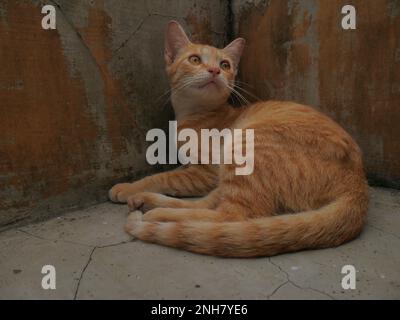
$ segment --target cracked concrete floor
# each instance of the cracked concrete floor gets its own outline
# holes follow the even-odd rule
[[[337,248],[288,254],[270,258],[250,259],[224,259],[193,254],[186,252],[132,240],[122,231],[128,209],[124,206],[105,203],[84,210],[76,211],[48,221],[0,233],[0,299],[377,299],[400,299],[400,191],[376,188],[371,190],[371,202],[368,222],[363,233],[359,239]],[[56,269],[56,290],[44,290],[41,286],[42,277],[41,270],[44,265],[53,265]],[[341,270],[344,265],[352,265],[357,269],[355,290],[344,290],[341,286],[342,277]]]

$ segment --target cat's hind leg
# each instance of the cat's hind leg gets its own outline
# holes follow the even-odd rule
[[[157,208],[147,212],[147,213],[143,215],[142,220],[145,222],[173,222],[196,221],[225,221],[224,217],[221,213],[217,211],[212,209],[198,208],[186,209],[188,208]]]
[[[219,189],[216,189],[206,197],[203,198],[196,201],[185,200],[166,197],[161,195],[161,197],[156,196],[154,200],[158,201],[159,206],[146,210],[142,210],[142,212],[146,212],[142,219],[145,221],[153,221],[166,222],[171,221],[175,222],[186,221],[239,221],[246,219],[249,215],[249,208],[237,207],[239,206],[231,207],[224,206],[224,201],[221,202],[221,193]],[[130,210],[137,210],[140,202],[132,206]]]
[[[134,211],[135,220],[128,218],[127,224],[125,229],[129,230],[137,224],[149,222],[155,222],[160,223],[173,222],[177,223],[182,222],[198,221],[211,222],[228,222],[241,221],[246,220],[246,215],[242,214],[228,214],[218,211],[214,209],[196,208],[189,209],[185,208],[156,208],[149,211],[140,218],[137,214],[138,211]]]
[[[193,165],[191,166],[185,166],[171,171],[159,173],[151,176],[148,176],[138,181],[131,183],[121,183],[112,187],[109,192],[109,199],[114,202],[126,203],[128,198],[129,197],[138,193],[145,192],[153,192],[181,197],[194,197],[207,195],[211,191],[217,187],[218,176],[215,170],[212,166]]]
[[[217,203],[218,198],[218,194],[215,190],[208,195],[202,198],[198,199],[188,200],[190,199],[180,199],[163,195],[158,193],[144,192],[133,195],[128,198],[128,205],[131,211],[136,210],[140,210],[144,213],[150,210],[157,208],[206,208],[211,209],[215,207]]]

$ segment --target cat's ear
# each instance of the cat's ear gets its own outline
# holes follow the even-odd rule
[[[237,38],[224,48],[223,51],[230,56],[233,61],[235,65],[235,67],[237,67],[240,61],[241,56],[243,52],[246,42],[246,40],[242,38]]]
[[[185,32],[179,23],[175,21],[170,21],[167,26],[166,34],[165,39],[165,59],[168,66],[173,63],[180,50],[190,44],[190,41]]]

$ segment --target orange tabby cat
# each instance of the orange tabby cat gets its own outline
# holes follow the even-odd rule
[[[235,165],[195,165],[183,166],[176,170],[147,177],[131,184],[117,184],[110,191],[110,199],[115,202],[127,202],[132,211],[139,209],[145,214],[135,211],[129,217],[125,230],[138,239],[204,254],[232,257],[270,256],[290,251],[337,246],[356,237],[362,230],[368,206],[368,189],[359,148],[350,136],[334,121],[309,107],[290,102],[273,101],[257,103],[249,107],[233,108],[227,102],[233,88],[239,62],[245,43],[243,39],[237,39],[223,49],[191,43],[179,23],[172,21],[167,26],[165,57],[172,90],[171,100],[178,120],[178,129],[225,128],[254,129],[254,173],[247,176],[235,176]],[[177,197],[202,196],[199,200],[192,201],[170,197],[163,194]]]

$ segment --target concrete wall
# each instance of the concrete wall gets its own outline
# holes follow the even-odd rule
[[[333,117],[354,136],[362,148],[369,177],[371,182],[393,187],[400,188],[400,0],[284,0],[254,1],[235,0],[232,7],[234,14],[234,33],[248,39],[248,46],[243,57],[240,76],[242,81],[250,85],[243,87],[262,99],[289,99],[315,106]],[[357,12],[357,29],[345,31],[341,26],[342,17],[341,8],[348,4],[355,5]]]
[[[105,200],[107,190],[116,182],[140,177],[154,169],[145,163],[145,134],[149,128],[166,126],[167,120],[174,117],[165,93],[168,88],[164,70],[163,51],[163,38],[165,25],[171,18],[180,21],[191,33],[194,39],[221,45],[226,43],[228,8],[226,1],[204,0],[101,1],[59,0],[55,1],[1,0],[0,8],[0,226],[6,226],[12,223],[36,220],[68,210]],[[54,4],[57,9],[57,30],[43,30],[41,26],[41,7],[45,4]]]
[[[145,134],[149,128],[164,127],[173,114],[164,94],[168,88],[164,71],[163,38],[165,24],[171,19],[179,20],[197,41],[221,46],[235,36],[243,36],[249,41],[241,64],[240,77],[244,87],[262,99],[290,99],[315,106],[333,117],[352,133],[362,147],[369,176],[372,182],[400,188],[400,0],[233,0],[141,0],[59,0],[55,1],[21,0],[1,0],[0,5],[0,227],[39,219],[104,200],[109,187],[119,181],[138,178],[160,168],[153,168],[145,163]],[[357,7],[358,30],[344,31],[341,27],[341,7],[351,3]],[[43,4],[54,4],[57,9],[57,30],[43,30],[41,8]]]

